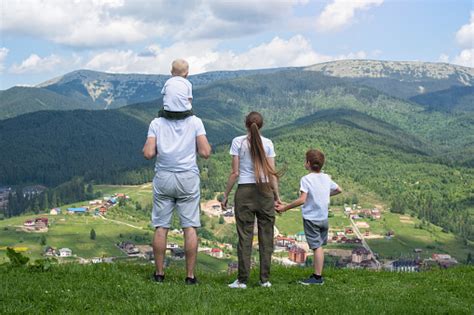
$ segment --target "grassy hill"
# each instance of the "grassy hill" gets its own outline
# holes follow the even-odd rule
[[[276,267],[272,269],[272,288],[259,288],[257,271],[252,273],[247,290],[234,291],[225,286],[235,279],[235,275],[197,270],[197,276],[200,282],[197,286],[184,286],[184,271],[179,268],[168,268],[165,284],[152,283],[149,278],[153,271],[153,266],[122,264],[74,265],[69,264],[55,266],[48,272],[0,267],[0,289],[0,313],[18,313],[30,309],[40,313],[188,313],[211,314],[234,313],[280,313],[372,314],[472,314],[474,302],[472,298],[474,267],[466,267],[420,273],[395,273],[358,270],[326,270],[324,286],[305,287],[295,283],[311,274],[309,269]]]

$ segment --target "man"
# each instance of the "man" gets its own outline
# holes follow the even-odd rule
[[[200,182],[199,171],[196,161],[196,152],[202,157],[207,159],[211,155],[211,150],[202,121],[194,115],[184,119],[170,120],[163,118],[155,118],[150,125],[146,142],[143,149],[144,156],[147,160],[156,157],[155,174],[153,181],[153,198],[152,221],[155,231],[153,242],[156,270],[154,274],[154,281],[163,282],[165,277],[164,270],[164,261],[167,242],[167,236],[171,223],[173,209],[176,208],[179,215],[181,225],[184,230],[186,267],[187,276],[185,280],[186,284],[196,284],[197,280],[194,274],[197,253],[198,241],[196,228],[200,227],[199,203],[200,199]]]

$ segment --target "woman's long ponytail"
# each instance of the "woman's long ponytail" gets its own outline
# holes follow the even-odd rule
[[[263,125],[263,118],[260,113],[256,112],[252,112],[247,115],[246,120],[246,126],[249,131],[250,137],[249,136],[250,151],[253,164],[256,183],[258,187],[265,191],[271,191],[271,183],[270,185],[271,176],[280,177],[270,163],[268,162],[264,147],[262,142],[261,135],[259,130]]]

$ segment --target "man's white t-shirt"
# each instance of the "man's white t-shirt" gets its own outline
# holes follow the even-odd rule
[[[157,153],[155,168],[155,173],[161,170],[175,172],[192,171],[199,174],[199,171],[196,160],[196,153],[197,149],[196,136],[205,135],[206,133],[202,120],[195,116],[191,116],[181,120],[170,120],[163,118],[155,118],[150,124],[148,132],[148,137],[156,137]]]
[[[239,156],[240,163],[239,168],[239,177],[238,184],[256,183],[253,164],[251,156],[250,148],[250,144],[248,140],[248,136],[246,135],[234,138],[230,150],[230,154],[234,156]],[[262,136],[261,137],[266,156],[269,157],[276,157],[273,144],[271,140],[266,138]],[[267,181],[265,178],[263,181]]]
[[[166,81],[162,89],[161,94],[163,94],[163,106],[165,110],[175,112],[182,112],[187,111],[192,109],[192,103],[188,100],[193,98],[192,93],[192,84],[186,79],[180,76],[174,76]]]
[[[300,191],[307,193],[307,198],[302,208],[302,215],[304,219],[311,220],[315,220],[319,221],[328,219],[328,210],[330,202],[330,193],[338,188],[338,186],[335,182],[331,180],[330,176],[324,173],[311,173],[301,178]]]

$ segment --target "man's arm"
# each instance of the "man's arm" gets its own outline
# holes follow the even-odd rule
[[[207,159],[209,158],[211,154],[211,150],[212,150],[207,138],[206,135],[200,135],[196,137],[197,151],[200,157]]]
[[[143,152],[145,159],[149,160],[153,158],[157,155],[156,149],[156,137],[148,137],[143,148]]]

